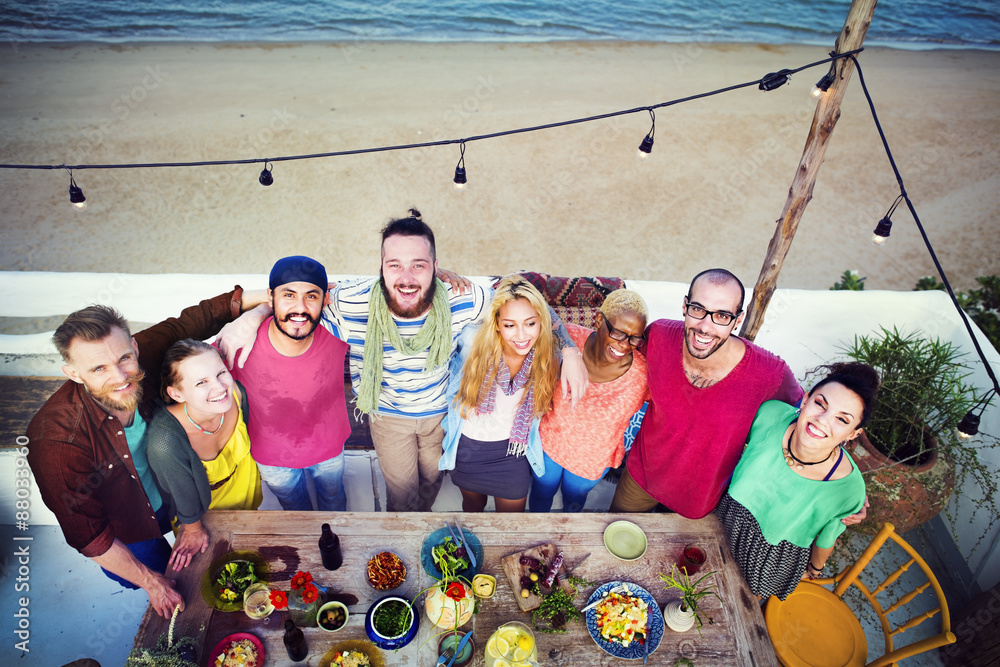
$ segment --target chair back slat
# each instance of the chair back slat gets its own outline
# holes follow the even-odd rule
[[[892,637],[914,627],[935,616],[941,609],[941,607],[936,607],[924,613],[916,615],[903,624],[898,626],[893,630],[891,631],[890,636]]]
[[[930,586],[930,581],[928,580],[900,598],[888,608],[885,611],[886,614],[892,613],[901,607],[909,603],[914,598],[925,590]]]
[[[849,587],[857,578],[881,547],[895,530],[893,524],[886,522],[859,558],[847,571],[843,579],[837,582],[833,592],[837,597],[842,597]]]
[[[913,565],[915,561],[912,558],[892,573],[875,588],[873,592],[874,595],[878,595],[886,589],[892,584],[901,576],[908,571],[909,567]]]

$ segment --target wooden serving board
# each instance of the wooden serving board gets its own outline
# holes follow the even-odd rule
[[[501,564],[513,592],[514,597],[522,611],[530,611],[538,608],[541,604],[542,598],[532,592],[526,599],[520,595],[521,588],[520,579],[528,574],[530,568],[520,563],[521,556],[525,555],[537,559],[547,567],[559,551],[553,543],[545,543],[527,550],[506,556],[501,559]],[[565,581],[566,571],[566,565],[565,560],[559,571],[559,586],[571,593],[571,585]]]

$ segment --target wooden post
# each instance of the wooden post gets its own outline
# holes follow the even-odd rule
[[[768,251],[750,301],[740,335],[752,341],[760,329],[767,306],[777,285],[777,279],[801,218],[812,195],[819,169],[823,162],[827,146],[840,114],[841,103],[854,67],[849,57],[836,60],[836,77],[834,83],[819,99],[802,156],[796,171],[781,217],[776,221],[777,227],[768,247]],[[835,43],[834,52],[841,53],[861,48],[873,17],[877,0],[853,0],[842,30]]]

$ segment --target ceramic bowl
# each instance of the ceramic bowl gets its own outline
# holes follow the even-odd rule
[[[327,632],[337,632],[345,627],[349,618],[349,612],[347,608],[343,603],[336,601],[330,601],[321,606],[317,614],[317,623],[320,628]],[[341,610],[344,616],[343,622],[335,628],[329,628],[324,625],[323,620],[327,612],[338,609]]]
[[[388,650],[398,649],[410,643],[416,635],[419,628],[419,615],[416,610],[412,608],[409,601],[404,598],[396,596],[388,596],[378,599],[367,612],[365,620],[365,628],[367,636],[374,644],[380,648]],[[386,637],[374,629],[373,619],[379,608],[392,601],[397,601],[411,608],[410,618],[411,622],[408,628],[401,634],[395,637]]]

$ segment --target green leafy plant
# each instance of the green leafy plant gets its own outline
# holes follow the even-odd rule
[[[998,518],[996,474],[979,459],[981,450],[1000,446],[997,437],[981,434],[975,441],[959,438],[955,427],[977,400],[976,390],[966,381],[971,372],[962,353],[950,343],[922,337],[915,333],[903,334],[897,328],[889,329],[883,327],[878,334],[858,336],[842,349],[851,359],[871,365],[879,371],[882,382],[871,417],[864,430],[871,444],[890,460],[915,466],[927,462],[934,454],[933,449],[954,467],[957,490],[968,484],[978,487],[979,493],[975,494],[973,515],[985,509],[990,519],[983,538]],[[857,528],[866,532],[875,532],[880,526],[865,526],[864,522]],[[890,493],[899,493],[898,489],[890,489]]]
[[[681,592],[681,610],[686,611],[692,611],[696,620],[696,626],[700,636],[703,625],[701,615],[704,614],[709,624],[714,624],[713,619],[705,613],[701,606],[703,599],[707,597],[715,597],[721,602],[721,598],[716,591],[716,584],[701,584],[717,573],[714,571],[706,573],[693,582],[685,569],[680,569],[674,564],[669,575],[660,574],[660,578],[666,583],[665,590],[675,589]]]
[[[859,272],[854,270],[845,270],[841,277],[840,281],[831,286],[829,290],[836,291],[863,291],[865,288],[864,282],[867,277],[861,277]]]
[[[582,578],[570,576],[564,580],[570,584],[571,592],[567,593],[563,587],[554,584],[550,593],[544,594],[536,581],[532,590],[543,599],[540,606],[532,612],[532,621],[536,630],[545,633],[567,633],[565,626],[567,622],[580,619],[582,615],[573,602],[579,586],[595,586],[597,582],[590,582]]]

